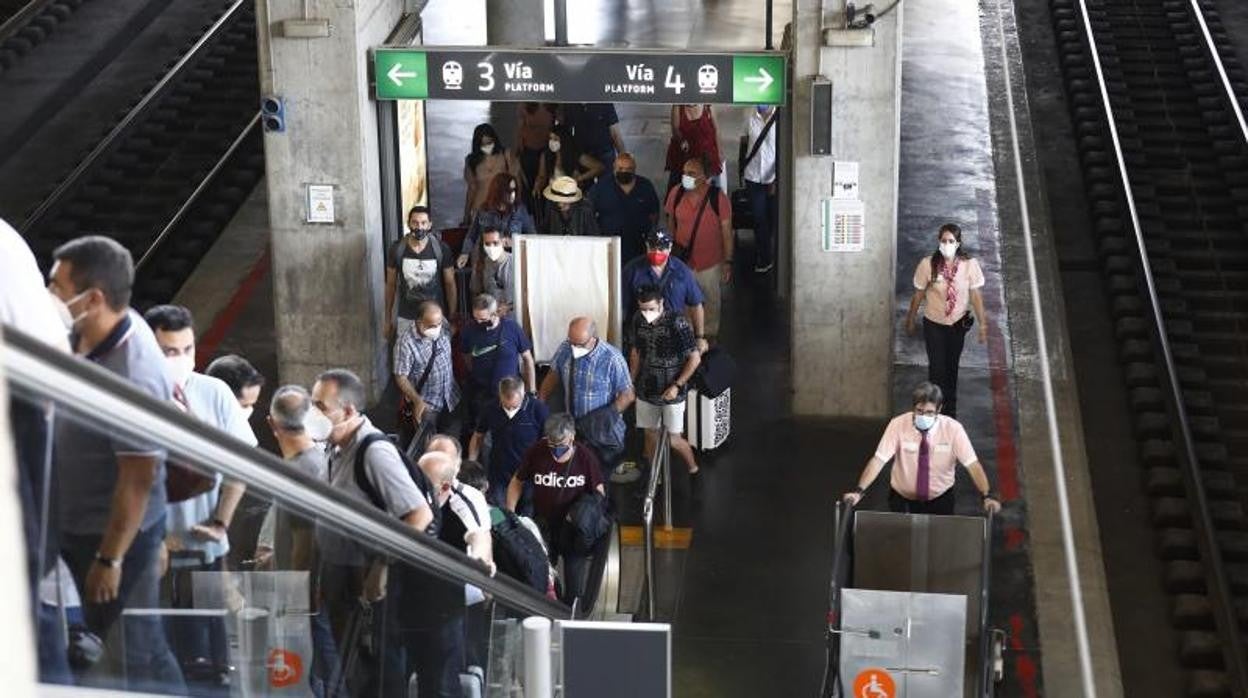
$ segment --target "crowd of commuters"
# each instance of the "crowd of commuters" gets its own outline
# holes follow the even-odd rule
[[[533,575],[504,570],[571,605],[589,593],[586,567],[602,543],[609,481],[628,482],[639,474],[625,461],[626,411],[635,406],[635,426],[644,432],[643,456],[650,460],[662,429],[691,476],[700,470],[692,446],[682,437],[687,390],[720,329],[722,286],[731,282],[735,247],[732,204],[724,190],[715,117],[709,104],[674,107],[666,167],[673,177],[662,199],[623,142],[613,106],[521,104],[514,151],[488,123],[475,128],[465,166],[464,244],[456,251],[434,232],[428,208],[411,209],[405,235],[387,253],[384,332],[393,347],[393,381],[400,396],[396,435],[385,434],[366,415],[366,386],[347,369],[326,370],[310,386],[282,385],[272,392],[265,421],[282,458],[296,470],[467,554],[493,574],[498,526],[542,556]],[[472,590],[378,558],[361,543],[328,526],[270,507],[254,541],[235,542],[234,519],[246,487],[171,458],[152,440],[105,433],[37,404],[13,408],[11,420],[22,433],[18,459],[37,465],[50,442],[57,486],[48,511],[38,505],[50,485],[46,468],[21,467],[27,540],[54,533],[30,558],[31,591],[62,561],[82,602],[81,631],[95,639],[95,651],[69,652],[70,641],[37,603],[41,666],[46,680],[98,683],[124,675],[126,688],[203,695],[220,691],[231,670],[225,624],[221,616],[124,614],[126,609],[195,608],[194,578],[223,570],[232,544],[254,546],[257,568],[308,572],[313,654],[306,678],[315,695],[365,694],[402,695],[414,674],[422,696],[460,696],[460,677],[474,652],[468,640],[474,605]],[[56,248],[46,280],[17,232],[0,225],[8,284],[33,302],[4,307],[4,321],[118,375],[137,389],[252,448],[258,443],[249,422],[266,381],[243,356],[222,355],[197,372],[195,320],[184,306],[160,305],[141,315],[129,306],[135,270],[129,251],[109,238],[88,235]],[[981,342],[985,336],[981,267],[961,247],[961,231],[952,223],[939,229],[938,251],[918,265],[907,329],[922,305],[931,381],[915,391],[913,410],[892,420],[849,500],[854,503],[893,458],[890,505],[901,511],[950,513],[954,465],[964,465],[990,508],[998,506],[955,411],[957,372],[964,334],[978,317]],[[512,237],[538,233],[619,236],[626,255],[621,284],[627,319],[621,347],[610,344],[590,317],[573,318],[541,381],[530,338],[514,317]],[[741,167],[759,239],[758,271],[772,269],[775,178],[774,110],[760,107],[746,118],[748,156]],[[469,307],[459,308],[456,269],[470,266]],[[367,669],[347,669],[359,642],[373,649]]]

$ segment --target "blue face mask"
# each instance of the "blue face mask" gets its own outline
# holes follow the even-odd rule
[[[937,417],[936,415],[930,415],[916,414],[914,421],[915,427],[920,431],[925,432],[931,429],[935,425]]]
[[[755,107],[759,115],[765,115],[768,109],[767,105],[759,105]]]
[[[572,450],[572,446],[568,443],[563,445],[550,446],[551,452],[555,459],[562,459]]]

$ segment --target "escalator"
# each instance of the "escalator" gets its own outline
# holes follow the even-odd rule
[[[83,519],[63,511],[42,518],[40,537],[59,538],[46,562],[39,597],[40,639],[69,647],[70,673],[77,686],[62,692],[48,685],[46,695],[85,695],[82,686],[127,691],[218,696],[319,695],[364,696],[414,695],[417,681],[409,671],[429,663],[430,648],[444,651],[441,667],[451,667],[462,696],[509,696],[523,684],[522,621],[536,617],[556,621],[570,619],[573,610],[504,575],[490,576],[483,564],[276,457],[233,439],[93,364],[50,351],[39,342],[6,328],[0,363],[14,414],[52,415],[52,449],[67,449],[64,434],[76,433],[74,443],[104,443],[120,454],[161,449],[176,469],[245,484],[249,495],[270,502],[260,541],[246,531],[257,528],[236,520],[230,523],[228,563],[204,570],[202,556],[168,539],[168,563],[132,567],[151,570],[156,580],[121,577],[122,603],[110,605],[115,618],[99,635],[101,606],[82,603],[82,591],[100,588],[91,578],[110,563],[90,560],[98,541],[88,551],[86,561],[72,558],[86,536],[74,526]],[[120,569],[130,571],[137,550],[159,549],[163,524],[141,527]],[[42,460],[43,476],[62,487],[71,486],[52,469],[64,454]],[[11,434],[19,449],[36,432],[24,429]],[[359,598],[383,589],[387,599],[370,605]],[[435,597],[452,601],[436,609],[420,600]],[[373,583],[384,568],[388,581]]]

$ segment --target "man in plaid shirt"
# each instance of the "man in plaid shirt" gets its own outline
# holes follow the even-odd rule
[[[569,326],[568,337],[555,352],[551,360],[551,368],[539,388],[539,398],[545,403],[559,386],[563,390],[567,409],[576,420],[609,405],[615,409],[612,431],[617,440],[623,442],[625,426],[622,414],[634,400],[635,396],[627,363],[618,349],[599,338],[596,325],[591,318],[579,317],[572,320]],[[603,458],[604,469],[613,466]],[[606,454],[617,457],[621,454]]]
[[[441,308],[437,302],[424,300],[419,307],[416,321],[410,330],[399,338],[395,355],[394,370],[395,379],[404,400],[400,410],[400,438],[404,448],[421,430],[422,424],[433,426],[425,432],[453,433],[456,410],[461,397],[453,373],[450,326],[445,323]]]

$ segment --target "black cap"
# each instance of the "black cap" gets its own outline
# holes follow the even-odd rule
[[[657,248],[668,248],[672,246],[673,240],[670,234],[663,228],[657,228],[646,235],[645,242],[648,247]]]

